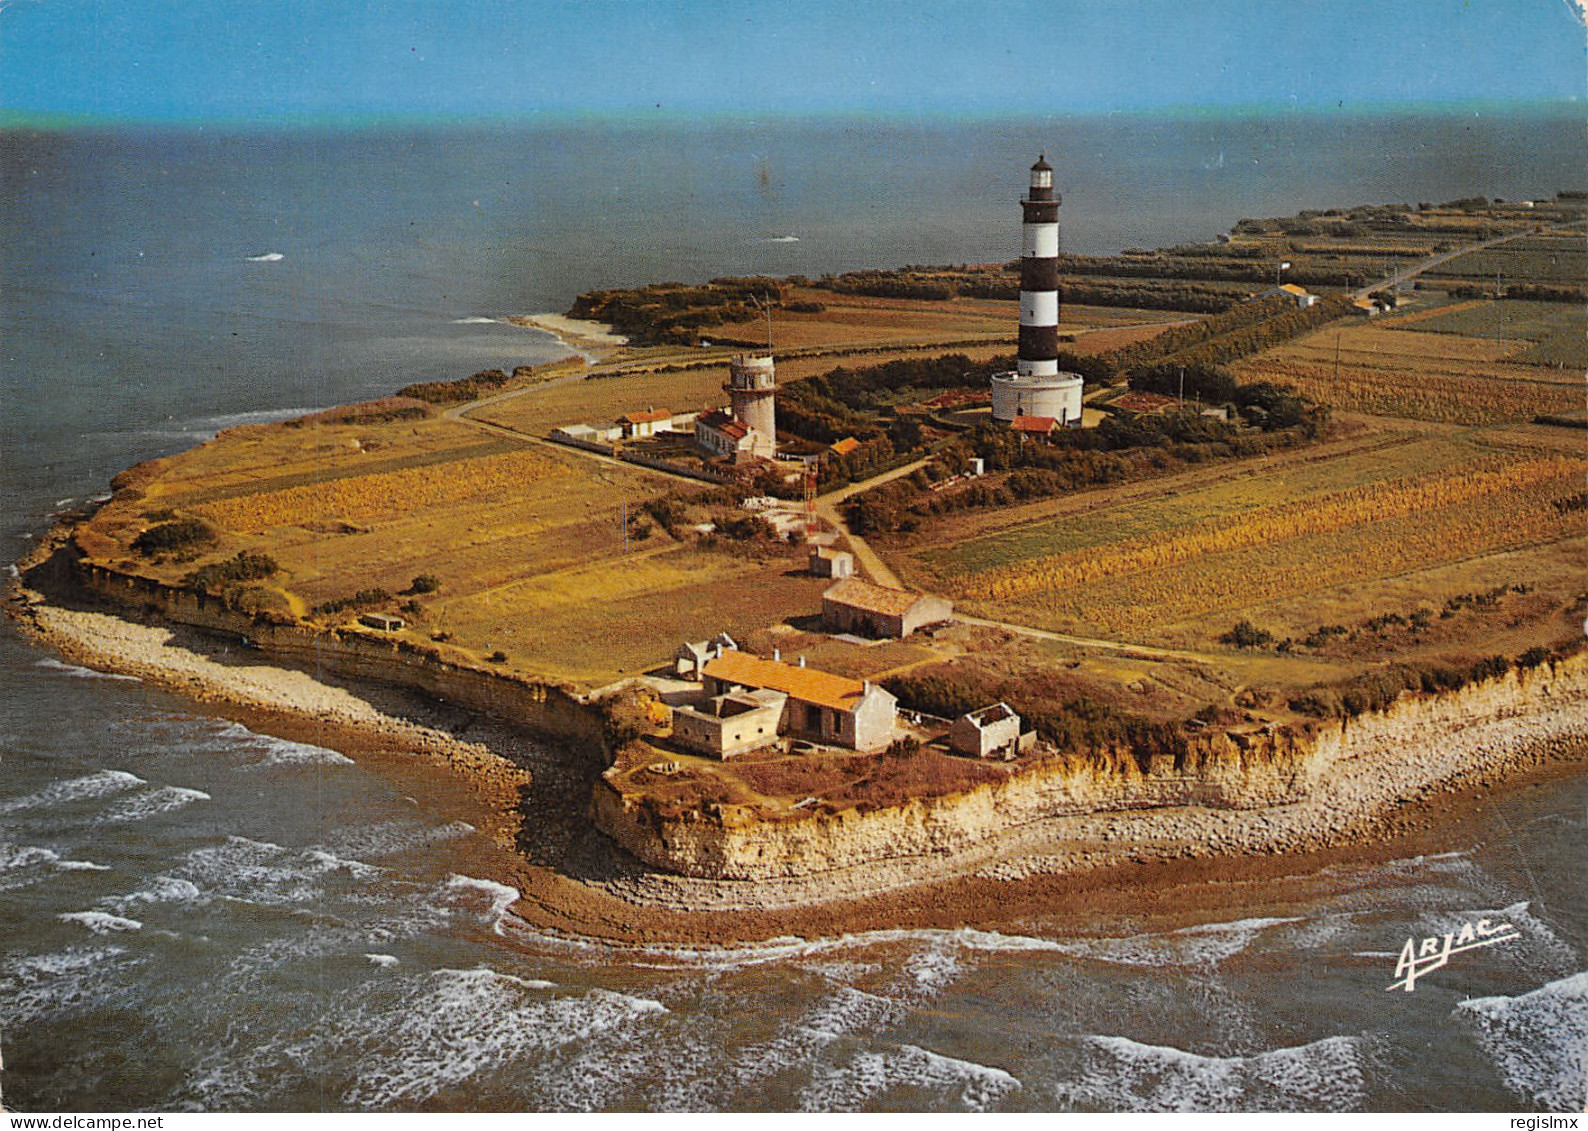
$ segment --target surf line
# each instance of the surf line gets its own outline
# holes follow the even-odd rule
[[[1414,991],[1416,980],[1446,965],[1453,954],[1507,942],[1521,937],[1519,930],[1508,922],[1492,925],[1486,917],[1476,923],[1466,922],[1459,932],[1445,932],[1442,940],[1436,936],[1422,939],[1419,947],[1417,938],[1409,937],[1401,950],[1395,973],[1401,979],[1386,987],[1387,992],[1402,988],[1409,993]]]

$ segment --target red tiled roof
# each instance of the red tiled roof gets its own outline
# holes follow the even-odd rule
[[[846,455],[855,450],[860,446],[860,442],[855,437],[848,437],[835,442],[830,445],[830,450],[839,456]]]
[[[620,418],[620,422],[633,424],[659,422],[671,420],[673,414],[669,411],[663,410],[650,410],[650,411],[630,413]]]
[[[697,431],[703,429],[717,432],[736,441],[747,437],[749,429],[742,423],[736,420],[723,410],[715,410],[697,419],[696,424]]]
[[[1046,433],[1050,432],[1056,427],[1057,421],[1054,417],[1018,416],[1012,420],[1010,427],[1015,431]]]
[[[753,688],[766,688],[783,692],[792,698],[841,711],[851,711],[866,691],[862,682],[826,672],[797,667],[734,650],[725,650],[721,655],[710,661],[702,668],[704,674],[712,678]]]

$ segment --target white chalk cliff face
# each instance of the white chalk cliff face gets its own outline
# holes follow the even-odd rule
[[[1040,764],[1006,780],[943,797],[863,811],[803,811],[772,820],[732,806],[667,816],[601,778],[590,801],[595,825],[640,861],[667,873],[726,884],[699,890],[699,906],[772,908],[875,894],[909,884],[973,874],[1001,879],[1178,858],[1312,850],[1371,835],[1376,822],[1402,804],[1446,787],[1488,783],[1508,772],[1547,762],[1588,761],[1588,653],[1438,695],[1407,694],[1385,711],[1303,727],[1194,736],[1186,755],[1137,759],[1130,749],[1114,748]],[[359,632],[316,634],[299,626],[253,622],[214,600],[96,568],[76,570],[75,587],[113,604],[157,609],[165,622],[248,634],[260,654],[354,678],[401,684],[489,714],[512,718],[556,739],[569,756],[600,760],[605,746],[600,717],[569,689],[461,666]],[[105,665],[159,677],[199,694],[248,702],[274,699],[236,686],[236,668],[224,686],[206,689],[199,674],[170,671],[168,649],[146,668],[106,654]],[[106,632],[72,632],[69,615],[32,592],[23,603],[32,619],[54,621],[54,637],[79,637],[88,652],[114,651]],[[458,771],[484,773],[499,760],[482,751],[477,758],[446,745]]]
[[[1588,659],[1573,658],[1437,696],[1408,695],[1383,712],[1322,724],[1313,730],[1198,737],[1180,766],[1166,756],[1140,764],[1125,751],[1040,765],[1013,778],[935,800],[920,800],[867,812],[813,813],[770,822],[727,808],[718,814],[662,818],[604,782],[596,790],[594,812],[597,825],[636,857],[657,868],[694,877],[755,881],[828,875],[851,895],[975,871],[1002,878],[1178,857],[1312,849],[1360,836],[1393,807],[1439,788],[1483,782],[1510,769],[1588,755]],[[769,890],[751,902],[768,906],[777,897]]]

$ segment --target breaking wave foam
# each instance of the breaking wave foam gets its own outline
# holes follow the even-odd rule
[[[587,1049],[605,1042],[632,1042],[648,1024],[669,1012],[659,1001],[597,988],[578,995],[553,996],[523,980],[483,967],[472,969],[440,969],[421,976],[395,977],[396,996],[373,997],[366,991],[345,993],[319,1018],[310,1037],[295,1032],[261,1044],[251,1041],[215,1052],[190,1075],[190,1088],[205,1107],[237,1106],[269,1094],[308,1063],[352,1064],[355,1075],[339,1098],[347,1106],[376,1110],[422,1103],[441,1092],[492,1076],[511,1066],[544,1067],[544,1061],[569,1049]]]
[[[1270,928],[1303,922],[1302,918],[1253,918],[1230,922],[1203,924],[1169,931],[1114,938],[1104,937],[1048,943],[1039,948],[1055,950],[1072,956],[1114,964],[1154,968],[1175,967],[1213,968],[1226,959],[1243,952],[1261,932]],[[992,946],[999,949],[1032,949],[1045,940],[1006,940],[1001,937]]]
[[[147,783],[136,775],[119,770],[104,770],[86,776],[54,783],[34,793],[18,799],[0,802],[0,812],[12,812],[54,806],[76,801],[98,798],[125,791]]]
[[[1299,1046],[1275,1049],[1244,1057],[1205,1057],[1172,1047],[1144,1044],[1119,1036],[1084,1037],[1081,1061],[1073,1078],[1052,1085],[1053,1095],[1063,1103],[1090,1109],[1129,1111],[1339,1111],[1357,1108],[1365,1097],[1367,1073],[1372,1061],[1369,1043],[1362,1037],[1334,1036]]]
[[[521,893],[516,888],[496,882],[452,873],[442,886],[442,897],[450,902],[461,898],[465,902],[478,895],[482,895],[489,901],[487,916],[492,925],[499,927],[502,917],[509,907],[520,898]]]
[[[257,765],[353,764],[353,760],[334,750],[316,745],[289,740],[255,732],[239,724],[228,724],[220,731],[220,736],[260,755]]]
[[[77,912],[60,913],[57,917],[61,921],[78,923],[96,934],[107,934],[141,930],[143,924],[139,921],[99,911],[81,911]]]
[[[1514,997],[1495,996],[1462,1001],[1452,1015],[1472,1030],[1479,1045],[1497,1068],[1508,1090],[1528,1101],[1550,1111],[1581,1111],[1588,1102],[1588,1002],[1588,972],[1580,972]]]
[[[925,1094],[920,1102],[911,1097],[910,1108],[938,1111],[950,1108],[972,1111],[986,1111],[1010,1093],[1021,1089],[1021,1083],[1013,1074],[998,1068],[947,1056],[907,1044],[890,1051],[858,1053],[843,1067],[821,1069],[800,1096],[800,1109],[807,1111],[854,1111],[863,1109],[870,1101],[901,1088]]]
[[[33,666],[77,678],[106,680],[128,682],[143,682],[136,676],[100,671],[77,665],[70,664],[51,658],[44,658],[34,662]]]
[[[466,822],[456,821],[440,826],[425,826],[411,822],[391,821],[347,831],[330,839],[329,848],[339,854],[361,858],[393,855],[432,844],[459,838],[474,832],[474,827]]]
[[[356,860],[350,860],[319,849],[293,850],[271,843],[231,835],[224,843],[190,851],[176,870],[177,875],[163,878],[175,885],[185,884],[223,898],[268,905],[281,905],[310,902],[322,897],[327,881],[338,873],[360,883],[379,875],[380,869]]]
[[[0,1000],[5,1000],[7,1024],[16,1025],[47,1019],[73,1009],[92,1005],[104,999],[107,986],[123,973],[126,967],[140,964],[145,960],[128,958],[125,948],[116,945],[90,949],[72,947],[63,952],[37,956],[13,956],[0,961]]]
[[[59,854],[50,849],[34,846],[16,846],[0,843],[0,872],[4,872],[48,864],[54,864],[60,859]]]
[[[119,801],[108,808],[100,819],[104,823],[125,823],[143,820],[183,808],[197,801],[209,801],[212,797],[203,791],[184,787],[166,786]]]
[[[122,909],[138,904],[184,903],[200,899],[202,894],[199,888],[189,880],[163,875],[155,877],[148,886],[124,895],[109,897],[101,902],[106,905]]]

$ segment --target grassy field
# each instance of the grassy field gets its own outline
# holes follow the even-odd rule
[[[1517,308],[1514,336],[1502,342],[1467,329],[1498,325],[1493,303],[1457,303],[1429,313],[1350,324],[1337,324],[1235,364],[1232,369],[1242,381],[1272,380],[1337,409],[1422,420],[1474,425],[1529,419],[1535,415],[1568,411],[1580,405],[1580,370],[1537,361],[1541,350],[1559,351],[1567,358],[1582,353],[1581,312],[1565,304],[1513,302],[1498,305]],[[1541,338],[1537,343],[1521,335],[1523,328]]]
[[[1404,441],[1345,459],[1323,461],[1247,478],[1223,478],[1207,485],[1159,493],[1145,499],[1108,508],[1104,519],[1094,515],[1064,516],[922,552],[918,557],[944,584],[1048,555],[1067,553],[1155,536],[1168,531],[1418,473],[1435,471],[1473,460],[1472,446],[1438,437],[1406,436]]]
[[[513,666],[574,681],[599,682],[616,674],[642,671],[668,661],[678,644],[726,631],[740,639],[788,618],[819,612],[823,581],[809,576],[791,554],[758,561],[676,547],[624,557],[619,553],[482,588],[438,606],[432,622],[461,640],[478,641],[481,650],[502,649]]]
[[[1206,649],[1253,608],[1288,630],[1383,612],[1387,600],[1409,609],[1402,587],[1407,585],[1425,601],[1458,591],[1494,559],[1534,553],[1528,573],[1510,575],[1545,595],[1544,621],[1575,599],[1571,574],[1551,570],[1553,548],[1582,542],[1581,513],[1571,508],[1588,468],[1579,446],[1553,444],[1550,430],[1509,428],[1493,433],[1386,424],[1324,458],[1232,465],[1081,496],[1054,512],[996,529],[987,517],[951,517],[895,545],[889,556],[912,582],[956,598],[966,610],[995,619],[1069,633]],[[1439,639],[1469,646],[1502,628],[1522,638],[1559,631],[1533,618],[1530,628],[1476,619]]]
[[[1434,273],[1440,276],[1472,281],[1494,280],[1498,272],[1502,283],[1527,283],[1581,285],[1588,276],[1588,252],[1581,235],[1555,234],[1550,233],[1522,238],[1503,245],[1464,255],[1438,267]]]

